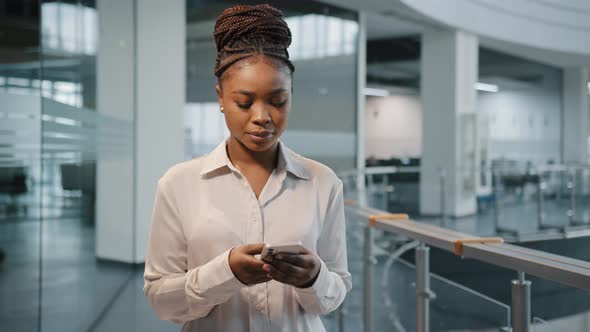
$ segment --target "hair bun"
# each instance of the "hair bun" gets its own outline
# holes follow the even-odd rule
[[[281,11],[267,4],[253,6],[243,5],[234,6],[224,10],[218,17],[215,26],[214,37],[218,54],[215,69],[215,75],[219,77],[231,64],[260,52],[284,60],[293,72],[293,66],[289,59],[287,48],[291,43],[292,37],[291,32],[287,24],[283,19],[283,15]]]
[[[253,6],[241,5],[236,6],[226,9],[218,16],[215,27],[214,36],[218,52],[227,46],[231,47],[237,40],[251,40],[262,39],[274,45],[286,48],[291,44],[291,33],[286,23],[283,19],[283,15],[281,11],[267,4]]]

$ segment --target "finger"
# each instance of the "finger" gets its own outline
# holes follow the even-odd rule
[[[265,244],[263,243],[257,243],[253,244],[249,244],[242,246],[242,250],[241,251],[246,254],[251,255],[261,254]]]
[[[278,254],[275,260],[285,262],[290,264],[293,265],[306,268],[310,267],[314,267],[314,260],[312,256],[310,255],[288,254],[286,255]]]
[[[268,275],[274,280],[284,283],[291,284],[295,283],[298,279],[297,276],[291,275],[281,271],[273,266],[268,264],[264,266],[268,272]]]
[[[275,259],[272,264],[269,265],[284,273],[288,275],[300,275],[305,269],[282,261]]]
[[[242,265],[244,269],[252,273],[258,273],[263,270],[264,262],[252,256],[246,255],[245,256]]]

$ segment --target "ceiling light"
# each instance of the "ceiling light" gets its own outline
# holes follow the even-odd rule
[[[475,88],[480,91],[493,92],[498,92],[499,90],[499,89],[498,85],[484,83],[478,82],[475,84]]]
[[[390,94],[388,90],[372,88],[365,88],[364,90],[364,94],[368,96],[378,96],[382,97],[385,96],[389,96]]]

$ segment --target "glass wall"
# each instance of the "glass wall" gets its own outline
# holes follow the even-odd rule
[[[126,264],[96,259],[95,204],[97,183],[96,178],[97,162],[104,160],[132,160],[132,124],[97,112],[97,93],[96,89],[97,73],[98,17],[95,0],[77,0],[73,1],[41,1],[41,20],[42,74],[43,78],[41,143],[42,163],[41,189],[42,193],[42,233],[43,237],[41,331],[89,331],[96,325],[101,315],[130,278],[133,266]]]
[[[8,1],[0,1],[0,143],[0,324],[3,330],[20,331],[87,331],[93,327],[103,312],[130,278],[134,266],[97,259],[95,253],[95,174],[97,159],[131,159],[131,123],[98,114],[96,110],[96,63],[98,35],[98,16],[94,0],[64,1]]]
[[[108,17],[100,16],[96,0],[26,1],[0,0],[0,189],[0,326],[12,331],[110,331],[114,329],[163,330],[179,330],[175,325],[161,323],[149,308],[141,291],[143,268],[97,258],[97,199],[101,167],[123,172],[133,166],[135,123],[130,111],[120,113],[98,107],[97,78],[109,68],[99,69],[99,22],[110,22]],[[295,151],[338,168],[353,168],[355,158],[356,38],[358,29],[356,13],[313,2],[274,1],[270,3],[283,10],[293,33],[293,44],[289,51],[296,67],[293,108],[289,129],[282,139]],[[186,159],[205,153],[229,134],[218,111],[213,70],[216,52],[212,36],[214,20],[221,11],[234,3],[230,1],[187,1],[187,103],[185,111]],[[112,38],[122,50],[128,46],[123,33]],[[128,20],[131,27],[136,19],[130,10]],[[121,192],[133,192],[132,188],[121,185]],[[130,309],[136,316],[129,320]],[[121,227],[130,227],[126,220]],[[313,144],[320,139],[325,144]]]
[[[40,90],[42,86],[40,40],[40,9],[37,1],[0,1],[0,74],[0,324],[2,330],[19,331],[35,331],[39,330],[40,304],[41,204],[41,148],[40,144],[41,110]]]

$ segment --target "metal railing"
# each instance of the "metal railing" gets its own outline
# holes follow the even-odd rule
[[[527,241],[549,239],[567,238],[590,235],[590,165],[546,165],[533,167],[528,170],[515,171],[496,166],[480,168],[479,173],[482,178],[486,172],[490,174],[491,184],[488,184],[491,189],[488,200],[491,204],[491,211],[496,233],[501,234],[510,240]],[[414,173],[420,173],[420,167],[410,166],[381,166],[365,168],[364,176],[367,186],[364,190],[364,196],[381,195],[382,201],[375,203],[367,202],[368,206],[378,206],[387,211],[388,195],[395,191],[395,185],[390,185],[391,176],[395,174]],[[520,203],[516,204],[516,210],[506,203],[513,194],[509,192],[505,183],[510,179],[516,177],[525,178],[524,185],[529,189],[533,189],[531,193],[532,200],[526,204],[532,209],[527,214],[534,213],[536,217],[536,229],[523,230],[513,225],[502,224],[502,220],[507,220],[510,214],[523,207]],[[432,190],[439,191],[439,215],[442,225],[446,225],[449,218],[449,211],[447,207],[447,195],[450,191],[448,177],[450,172],[443,168],[438,168],[438,181],[432,184]],[[345,189],[353,187],[358,175],[356,170],[338,173],[345,183]],[[376,177],[380,177],[380,182],[375,181]]]
[[[533,167],[528,172],[507,172],[501,168],[492,168],[494,183],[493,187],[494,203],[493,208],[496,231],[513,237],[518,240],[539,240],[553,238],[567,238],[590,235],[590,165],[547,165],[543,166]],[[504,201],[511,195],[506,189],[505,181],[507,177],[520,177],[526,179],[520,189],[526,188],[533,189],[530,196],[534,199],[537,223],[535,232],[522,232],[516,229],[500,225],[500,220],[511,210]]]
[[[346,214],[352,214],[366,221],[364,234],[363,265],[364,283],[363,310],[364,332],[372,331],[373,318],[372,295],[373,267],[375,263],[374,252],[374,234],[375,230],[401,235],[420,242],[416,250],[416,329],[420,332],[430,331],[430,302],[434,295],[430,288],[430,273],[429,248],[434,247],[451,252],[463,258],[469,258],[515,271],[516,278],[511,283],[512,304],[511,317],[512,331],[531,331],[531,282],[524,277],[529,274],[566,285],[586,290],[590,290],[590,262],[578,260],[503,243],[500,238],[482,238],[427,224],[412,221],[403,215],[394,215],[380,210],[358,206],[353,206],[351,201],[347,201]]]

